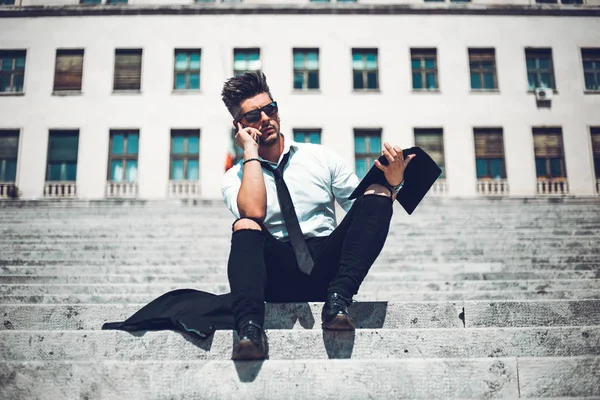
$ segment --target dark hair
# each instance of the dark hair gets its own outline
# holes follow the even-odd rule
[[[267,93],[272,101],[273,99],[269,87],[266,81],[266,76],[259,70],[253,70],[228,79],[224,84],[222,92],[222,99],[227,108],[234,119],[238,118],[241,111],[240,105],[242,101],[261,93]]]

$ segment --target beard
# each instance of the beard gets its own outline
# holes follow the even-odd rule
[[[276,134],[270,133],[268,139],[266,138],[261,137],[259,140],[259,146],[270,147],[275,145],[278,144],[281,137],[281,133],[277,130],[276,129]]]

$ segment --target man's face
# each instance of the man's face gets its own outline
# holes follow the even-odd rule
[[[240,121],[244,126],[251,127],[259,130],[262,134],[262,135],[259,141],[260,145],[272,145],[278,142],[280,135],[280,122],[279,113],[277,112],[270,116],[263,111],[260,115],[260,119],[255,122],[248,122],[245,117],[242,117]],[[260,93],[241,102],[240,106],[241,108],[241,115],[253,110],[261,108],[273,102],[273,101],[267,93]]]

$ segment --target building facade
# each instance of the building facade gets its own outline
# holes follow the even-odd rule
[[[600,194],[600,0],[477,0],[467,1],[381,0],[333,1],[285,0],[202,1],[184,0],[0,0],[0,197],[100,199],[110,197],[164,198],[175,197],[220,198],[221,179],[232,147],[232,119],[219,97],[225,79],[252,68],[264,71],[280,110],[282,133],[298,140],[317,142],[335,149],[362,176],[379,154],[384,141],[405,147],[420,146],[442,166],[443,174],[429,194],[462,197],[485,196],[592,196]]]

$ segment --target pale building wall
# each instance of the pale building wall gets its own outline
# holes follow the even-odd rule
[[[233,74],[233,48],[260,47],[263,70],[280,106],[283,132],[291,135],[292,128],[322,128],[322,143],[336,149],[352,166],[354,162],[353,128],[383,128],[383,139],[407,147],[414,145],[413,128],[443,128],[447,176],[452,196],[476,196],[476,181],[473,136],[473,127],[503,127],[507,173],[512,195],[535,195],[536,181],[531,127],[558,126],[563,128],[566,168],[572,194],[591,195],[595,192],[589,126],[600,126],[600,96],[584,94],[580,47],[600,47],[600,19],[588,17],[518,17],[458,15],[257,15],[99,16],[53,18],[2,18],[0,28],[0,49],[27,49],[25,95],[0,97],[0,128],[21,128],[21,137],[17,184],[25,198],[41,197],[44,183],[49,129],[76,128],[80,130],[79,160],[77,181],[79,198],[104,198],[110,129],[131,128],[140,129],[139,170],[140,198],[165,198],[169,175],[170,130],[180,128],[201,129],[200,181],[203,198],[219,198],[225,153],[228,149],[231,119],[220,99],[221,84]],[[527,92],[525,53],[526,46],[552,47],[557,91],[550,109],[537,109],[533,94]],[[82,95],[75,96],[52,96],[56,48],[85,48]],[[467,47],[495,47],[500,91],[493,93],[471,93]],[[143,48],[142,93],[112,93],[115,48]],[[201,92],[197,93],[172,93],[174,48],[202,48]],[[437,47],[440,88],[439,93],[414,93],[411,88],[410,48]],[[303,93],[292,90],[292,49],[296,47],[319,47],[321,89],[315,93]],[[378,47],[380,92],[359,93],[352,91],[351,48]]]

